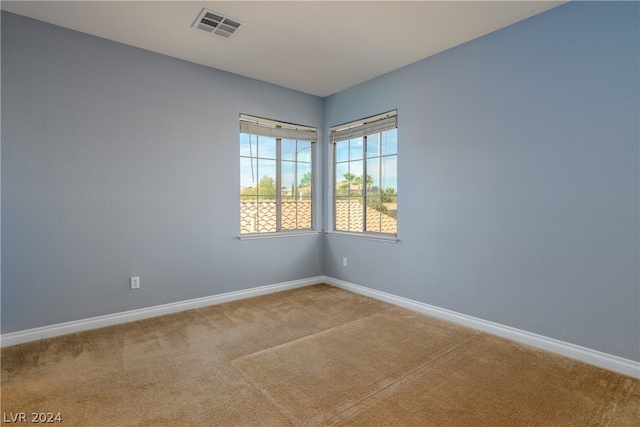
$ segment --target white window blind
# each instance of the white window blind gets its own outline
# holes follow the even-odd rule
[[[316,129],[304,126],[272,121],[267,119],[259,118],[241,114],[240,119],[240,133],[270,137],[291,140],[316,142]]]
[[[397,111],[393,111],[388,113],[382,114],[355,122],[350,123],[346,126],[336,126],[330,129],[331,141],[333,143],[340,141],[362,137],[376,133],[386,131],[397,127]]]

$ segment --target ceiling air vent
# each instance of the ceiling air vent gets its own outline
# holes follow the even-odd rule
[[[192,27],[226,38],[230,38],[240,27],[243,24],[237,20],[212,11],[204,8],[194,23]]]

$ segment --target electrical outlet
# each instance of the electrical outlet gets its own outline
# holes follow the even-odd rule
[[[140,278],[138,277],[131,277],[131,289],[136,289],[140,288]]]
[[[347,265],[347,258],[345,258],[347,257],[343,258],[342,263],[343,267],[346,267]]]

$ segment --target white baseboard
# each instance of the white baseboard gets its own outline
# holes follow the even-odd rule
[[[522,343],[549,351],[635,378],[640,378],[640,363],[598,351],[518,329],[433,306],[347,282],[324,276],[324,283],[390,303],[402,307],[426,314]]]
[[[640,378],[640,363],[569,343],[459,313],[340,280],[324,276],[310,278],[259,287],[146,308],[63,323],[0,335],[0,347],[4,347],[128,322],[184,311],[301,287],[321,283],[326,283],[337,287],[459,324],[539,348],[633,377]]]
[[[63,323],[21,331],[4,334],[0,336],[0,347],[4,347],[42,339],[54,337],[139,320],[232,301],[253,297],[315,284],[322,283],[324,278],[321,276],[298,280],[248,289],[172,303],[140,309]]]

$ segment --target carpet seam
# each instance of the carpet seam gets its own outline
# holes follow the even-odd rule
[[[276,398],[269,393],[259,384],[241,368],[237,367],[234,363],[235,360],[231,360],[230,364],[235,370],[239,372],[242,376],[253,388],[257,390],[266,398],[268,402],[272,405],[294,425],[298,425],[296,417],[283,405],[278,402]]]
[[[372,317],[393,309],[393,307],[387,307],[378,312],[343,323],[338,324],[325,329],[320,330],[313,333],[296,338],[295,339],[280,343],[273,346],[269,347],[231,359],[232,362],[246,358],[251,356],[255,356],[265,352],[273,350],[295,343],[304,341],[328,332],[334,329],[349,325],[368,319]]]
[[[325,425],[334,425],[361,412],[373,404],[383,399],[388,396],[382,394],[387,390],[393,392],[395,388],[403,387],[406,379],[421,371],[429,372],[449,362],[445,360],[440,363],[434,365],[434,363],[473,340],[484,334],[481,332],[476,332],[467,337],[454,342],[431,355],[425,360],[412,367],[402,370],[395,374],[382,380],[372,387],[372,391],[367,394],[363,397],[352,403],[344,402],[338,406],[349,406],[329,416],[321,416],[314,418],[314,423],[306,424],[310,426]]]
[[[250,383],[255,388],[291,422],[295,425],[301,425],[300,420],[296,417],[282,404],[265,389],[259,384],[247,373],[240,367],[236,364],[246,358],[258,355],[262,353],[290,345],[297,342],[302,342],[306,340],[328,332],[334,329],[352,324],[372,317],[393,309],[393,307],[385,307],[375,313],[332,326],[328,328],[291,340],[269,347],[260,350],[255,352],[242,355],[233,359],[229,360],[230,365],[235,369],[240,372],[244,379]]]

